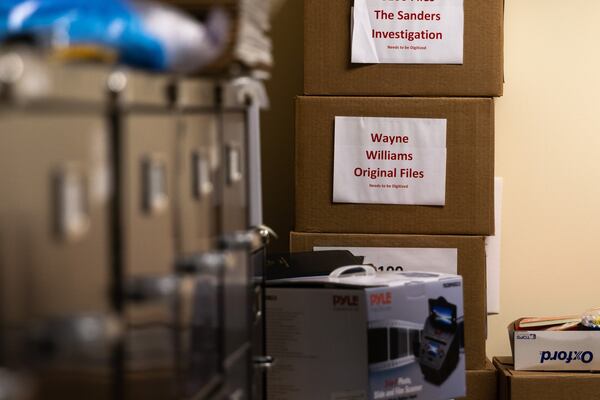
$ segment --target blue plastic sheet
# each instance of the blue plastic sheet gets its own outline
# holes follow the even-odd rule
[[[228,28],[226,18],[222,14],[215,17],[205,25],[180,12],[161,4],[136,0],[0,0],[0,42],[15,37],[32,37],[38,45],[52,47],[65,47],[81,45],[90,45],[103,47],[115,52],[121,63],[152,70],[189,72],[200,68],[217,57],[227,40]]]

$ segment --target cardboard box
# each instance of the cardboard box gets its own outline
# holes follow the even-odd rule
[[[485,369],[479,370],[471,370],[467,371],[467,396],[459,399],[470,400],[493,400],[497,399],[497,383],[496,370],[490,361],[488,359]]]
[[[367,233],[445,234],[491,235],[494,231],[494,105],[492,99],[407,98],[349,97],[298,97],[296,104],[296,201],[295,230],[307,232]],[[445,179],[442,183],[443,206],[333,203],[334,176],[334,143],[335,119],[340,116],[349,117],[366,117],[378,121],[418,121],[445,120]],[[365,161],[361,166],[379,165],[388,161]],[[363,185],[379,182],[363,177],[359,177]],[[412,136],[416,141],[429,131],[425,130]],[[367,190],[356,190],[357,194],[364,193]],[[361,134],[365,136],[370,131],[364,130]],[[398,151],[400,146],[390,147]],[[344,137],[345,132],[338,132]]]
[[[364,267],[367,274],[342,275],[357,266],[338,268],[328,276],[294,278],[267,282],[266,298],[267,336],[267,353],[274,357],[276,364],[268,373],[268,396],[274,400],[337,399],[393,399],[409,397],[413,399],[439,400],[466,395],[464,357],[460,344],[462,333],[460,326],[463,315],[462,279],[457,275],[413,273],[406,272],[377,274],[371,266]]]
[[[356,256],[367,254],[357,248],[376,248],[381,257],[375,261],[372,256],[365,259],[366,263],[380,261],[376,266],[395,266],[399,264],[388,260],[397,255],[390,252],[396,249],[457,249],[455,263],[458,269],[457,273],[463,277],[465,326],[465,346],[466,368],[470,370],[484,369],[486,365],[486,352],[485,343],[487,334],[485,254],[483,237],[467,236],[432,236],[398,235],[334,234],[316,234],[292,232],[290,236],[290,246],[292,252],[312,251],[319,248],[337,247],[341,249],[355,249],[349,250]],[[418,259],[422,254],[412,252],[413,262],[405,257],[409,257],[403,254],[402,266],[404,270],[417,270]],[[430,268],[429,260],[425,259],[428,266]],[[386,247],[387,252],[381,250]]]
[[[353,0],[336,0],[332,1],[312,0],[305,0],[304,51],[304,93],[308,95],[366,95],[389,96],[470,96],[480,97],[501,96],[503,92],[503,28],[504,0],[464,0],[464,26],[463,65],[439,64],[351,64],[351,28]]]
[[[600,361],[593,355],[600,353],[600,331],[595,330],[581,331],[514,330],[516,322],[509,324],[509,337],[513,354],[515,370],[542,371],[600,371]]]
[[[498,370],[498,400],[523,400],[542,399],[547,400],[582,399],[593,399],[598,398],[598,389],[600,385],[600,374],[578,372],[545,372],[515,371],[511,357],[494,358],[494,364]]]

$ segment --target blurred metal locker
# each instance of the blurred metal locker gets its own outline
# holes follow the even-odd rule
[[[246,119],[245,108],[236,108],[232,107],[223,109],[221,124],[221,132],[223,167],[222,172],[222,184],[220,224],[221,232],[226,233],[247,230],[249,226],[248,211],[248,187],[247,166]]]
[[[177,117],[173,108],[172,81],[169,77],[125,70],[114,71],[109,79],[109,86],[114,95],[115,106],[113,110],[114,136],[113,141],[118,153],[115,165],[119,197],[118,208],[120,231],[115,232],[114,246],[118,256],[116,260],[122,284],[117,304],[126,319],[126,336],[122,345],[122,362],[124,399],[173,399],[177,397],[176,334],[176,310],[180,281],[174,274],[175,246],[174,222],[176,170]]]
[[[215,249],[217,243],[219,218],[217,177],[221,162],[216,96],[217,86],[215,81],[196,79],[181,79],[177,86],[177,104],[180,115],[180,127],[178,135],[178,162],[177,219],[178,249],[181,254],[190,255]]]
[[[247,137],[248,155],[248,193],[249,203],[248,214],[249,224],[254,234],[258,234],[258,239],[250,249],[250,268],[253,279],[253,306],[251,318],[253,324],[252,329],[252,349],[253,375],[252,398],[258,400],[267,398],[266,387],[266,372],[272,365],[274,361],[266,352],[266,334],[264,276],[264,272],[266,261],[266,246],[270,239],[277,236],[271,229],[263,225],[261,146],[260,114],[263,109],[268,108],[269,102],[265,87],[261,80],[242,78],[237,81],[237,100],[246,104]]]
[[[266,400],[266,382],[267,376],[265,371],[273,365],[273,359],[266,353],[266,330],[264,276],[264,272],[266,261],[266,243],[269,239],[269,232],[263,231],[262,234],[265,243],[251,254],[251,263],[254,273],[254,283],[253,287],[254,291],[253,308],[252,346],[253,364],[253,399],[258,400]]]
[[[218,236],[219,208],[218,173],[221,165],[220,142],[218,136],[218,119],[216,97],[216,83],[210,80],[192,79],[180,79],[177,84],[176,97],[180,121],[178,137],[178,169],[176,227],[178,260],[175,268],[183,284],[179,299],[178,330],[180,387],[181,397],[199,399],[220,398],[219,390],[224,383],[223,358],[223,275],[231,260],[227,253],[216,250]]]
[[[221,92],[222,112],[222,139],[224,168],[222,178],[222,247],[234,253],[236,258],[236,268],[229,270],[225,276],[225,325],[226,329],[225,348],[228,368],[232,371],[232,382],[241,381],[243,377],[236,363],[249,363],[246,379],[253,379],[246,384],[249,397],[257,399],[264,398],[264,377],[262,371],[263,366],[269,365],[269,360],[263,353],[262,304],[263,297],[260,279],[255,279],[256,273],[262,271],[263,251],[268,236],[265,229],[259,227],[262,223],[262,204],[260,168],[260,136],[258,112],[266,104],[266,95],[261,82],[243,77],[223,83]],[[247,302],[251,307],[235,308],[242,301]],[[230,390],[235,393],[235,386]],[[258,368],[254,368],[255,360]]]
[[[2,191],[0,205],[0,366],[16,369],[33,377],[36,384],[33,399],[111,399],[113,392],[111,381],[112,346],[120,332],[120,324],[111,311],[109,296],[111,281],[109,230],[110,169],[109,164],[109,128],[106,123],[106,84],[108,73],[104,68],[89,66],[68,66],[50,63],[24,50],[5,50],[0,56],[0,185]]]
[[[253,240],[249,237],[248,198],[247,124],[245,99],[238,101],[238,88],[234,80],[222,83],[220,90],[220,136],[223,167],[220,176],[220,245],[225,250],[231,252],[234,261],[224,273],[224,362],[226,377],[226,396],[237,399],[248,399],[251,389],[250,375],[251,371],[251,309],[248,305],[252,304],[253,296],[249,258],[250,246],[246,241]]]

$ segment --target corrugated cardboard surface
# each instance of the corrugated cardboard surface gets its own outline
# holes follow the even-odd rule
[[[460,65],[374,64],[350,64],[351,39],[350,28],[352,0],[304,0],[304,32],[305,37],[304,52],[304,93],[312,95],[373,95],[392,96],[396,95],[415,96],[501,96],[503,88],[503,28],[504,0],[465,0],[464,63]]]
[[[492,99],[439,98],[323,97],[298,97],[296,104],[296,201],[295,230],[308,232],[442,234],[490,235],[494,233],[494,104]],[[405,205],[351,204],[333,204],[332,199],[333,188],[334,116],[402,117],[417,118],[447,118],[447,148],[446,205],[442,207]]]
[[[467,371],[467,396],[460,399],[467,400],[493,400],[497,399],[497,385],[496,370],[490,361],[488,359],[485,369],[477,370]]]
[[[313,234],[292,232],[290,236],[291,252],[312,251],[315,246],[379,247],[430,248],[458,248],[458,273],[463,276],[464,294],[465,350],[466,360],[466,368],[470,370],[482,369],[486,368],[486,357],[485,348],[487,317],[486,310],[485,238],[476,236],[426,236],[402,235],[327,234]]]
[[[541,372],[519,371],[514,371],[512,358],[508,357],[494,358],[494,364],[498,370],[499,392],[499,400],[530,400],[539,399],[550,400],[585,399],[596,399],[600,397],[600,374],[594,373]]]

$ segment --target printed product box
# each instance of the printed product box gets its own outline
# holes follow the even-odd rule
[[[503,88],[503,28],[504,0],[448,0],[409,2],[377,0],[304,0],[304,93],[308,95],[366,95],[389,96],[456,96],[479,97],[501,96]]]
[[[438,98],[320,97],[298,97],[296,105],[296,230],[306,232],[489,235],[494,233],[494,105],[492,99]]]
[[[364,256],[364,263],[373,265],[380,271],[396,270],[405,271],[430,271],[462,275],[465,304],[464,309],[465,364],[467,370],[480,370],[486,367],[486,351],[485,344],[487,333],[486,299],[485,238],[480,236],[433,236],[399,235],[337,234],[316,234],[291,232],[290,243],[291,252],[299,252],[323,250],[349,250],[354,256]]]
[[[497,385],[496,370],[490,361],[487,361],[486,368],[481,370],[469,370],[466,372],[467,382],[467,396],[459,399],[464,400],[497,400]]]
[[[514,369],[520,371],[600,371],[600,366],[600,331],[593,330],[585,331],[576,331],[518,330],[514,329],[514,322],[509,327],[509,336],[514,359]]]
[[[377,273],[373,267],[362,265],[366,273],[344,274],[357,266],[337,268],[328,276],[296,278],[268,282],[266,295],[268,352],[277,361],[268,374],[268,397],[273,400],[344,399],[420,399],[434,400],[465,396],[464,354],[462,348],[462,329],[463,311],[462,278],[456,275],[415,272]]]
[[[518,371],[514,369],[511,357],[494,358],[494,364],[498,370],[498,400],[535,400],[539,399],[550,400],[581,399],[597,399],[600,385],[600,374],[581,372],[544,372]]]

